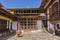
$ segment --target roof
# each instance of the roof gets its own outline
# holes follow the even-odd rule
[[[35,14],[35,10],[36,11],[40,13],[42,12],[42,8],[7,8],[7,10],[17,11],[20,10],[20,12],[24,11],[22,12],[27,11],[34,11]]]
[[[36,10],[41,8],[7,8],[7,10]]]
[[[11,14],[7,11],[4,9],[0,8],[0,12],[3,14],[0,15],[6,16],[4,17],[11,18],[13,20],[15,20],[20,19],[16,16]]]
[[[4,7],[3,6],[0,2],[0,7]]]
[[[42,2],[40,8],[45,6],[45,4],[50,0],[42,0]]]

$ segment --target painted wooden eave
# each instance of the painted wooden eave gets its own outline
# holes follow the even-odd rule
[[[0,19],[8,21],[13,21],[13,20],[4,16],[1,16],[0,14]]]

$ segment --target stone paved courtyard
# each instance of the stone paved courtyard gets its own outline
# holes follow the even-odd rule
[[[11,37],[8,39],[5,38],[4,40],[6,39],[7,40],[60,40],[60,39],[59,39],[52,35],[46,32],[32,32],[34,33],[30,32],[25,32],[23,36],[21,37],[16,37],[16,35]]]

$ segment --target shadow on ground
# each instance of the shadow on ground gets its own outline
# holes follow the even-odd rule
[[[8,33],[10,34],[5,34],[1,36],[0,35],[0,40],[7,40],[16,34],[14,33]]]

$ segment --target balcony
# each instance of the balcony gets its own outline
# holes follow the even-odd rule
[[[39,13],[14,13],[16,14],[20,14],[18,15],[23,14],[41,14]]]

